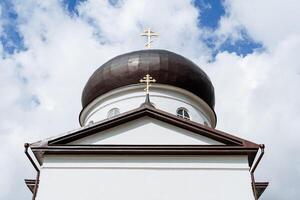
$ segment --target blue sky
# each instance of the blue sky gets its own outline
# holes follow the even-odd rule
[[[1,6],[1,17],[3,24],[4,22],[3,28],[3,32],[0,37],[0,40],[2,45],[5,52],[9,54],[13,54],[14,52],[19,51],[25,50],[25,49],[22,36],[19,32],[17,19],[19,15],[15,12],[14,7],[11,1],[7,0],[4,0],[0,2]]]
[[[13,3],[9,0],[4,0],[0,2],[2,10],[1,17],[4,23],[3,31],[0,37],[1,44],[6,54],[13,54],[13,53],[26,50],[26,46],[24,45],[23,36],[19,31],[18,24],[18,15],[15,11]],[[263,49],[263,45],[249,36],[246,29],[240,30],[241,34],[241,38],[237,40],[233,40],[230,38],[228,38],[220,44],[216,45],[216,40],[215,36],[211,36],[199,38],[199,40],[203,41],[212,51],[213,58],[219,52],[227,51],[231,53],[233,52],[240,56],[245,56],[252,53],[256,50]],[[219,0],[196,0],[192,2],[199,11],[198,24],[201,28],[206,29],[213,31],[219,27],[219,21],[226,13],[223,5],[223,1]],[[74,17],[78,17],[77,5],[87,0],[63,0],[61,3],[65,10],[70,15]],[[114,7],[118,2],[118,0],[109,0],[109,3]]]

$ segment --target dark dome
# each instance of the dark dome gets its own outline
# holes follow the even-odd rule
[[[149,74],[161,84],[165,84],[181,88],[191,92],[204,100],[213,110],[215,101],[213,86],[209,78],[203,70],[191,61],[182,56],[166,50],[141,50],[120,55],[110,60],[97,69],[89,79],[85,86],[82,95],[82,106],[85,107],[95,99],[100,96],[112,90],[120,87],[139,83],[139,80],[147,74]]]

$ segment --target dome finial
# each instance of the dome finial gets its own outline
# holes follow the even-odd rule
[[[150,98],[149,94],[146,94],[146,98],[144,103],[141,104],[141,107],[150,107],[155,108],[153,104],[150,102]]]
[[[151,44],[153,41],[152,42],[151,37],[158,36],[160,35],[157,34],[149,28],[145,29],[143,33],[139,35],[144,36],[148,37],[147,38],[147,42],[145,46],[147,47],[145,48],[151,48]]]

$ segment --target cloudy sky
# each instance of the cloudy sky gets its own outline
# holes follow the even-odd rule
[[[94,70],[110,58],[129,51],[142,49],[145,42],[139,35],[145,27],[150,27],[160,34],[153,47],[173,51],[191,59],[207,72],[215,86],[216,96],[216,111],[218,118],[217,128],[266,145],[266,153],[256,173],[256,180],[261,181],[270,181],[270,185],[261,199],[266,200],[297,199],[300,195],[300,158],[299,154],[300,100],[299,88],[300,84],[300,0],[253,0],[249,1],[231,0],[198,0],[194,1],[182,0],[112,0],[108,1],[102,0],[0,0],[0,89],[1,93],[0,108],[0,172],[0,199],[14,200],[31,198],[31,194],[25,186],[23,178],[35,178],[35,172],[24,154],[23,142],[32,142],[79,127],[78,116],[81,109],[81,93],[85,83]]]

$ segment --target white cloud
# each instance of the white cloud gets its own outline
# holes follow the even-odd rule
[[[262,41],[265,46],[269,48],[275,48],[282,41],[293,35],[300,35],[300,24],[297,22],[300,17],[300,13],[298,12],[300,7],[299,1],[295,0],[288,0],[283,2],[279,0],[256,0],[248,1],[230,0],[226,0],[224,4],[226,8],[228,15],[223,18],[224,24],[239,24],[245,27],[251,36],[258,41]],[[226,30],[229,25],[224,25]]]
[[[160,35],[159,39],[156,39],[154,43],[154,47],[179,50],[193,56],[199,56],[198,52],[202,52],[202,57],[206,59],[209,54],[209,50],[203,44],[198,42],[202,30],[197,28],[197,22],[198,12],[196,8],[188,1],[174,0],[176,1],[161,1],[157,0],[141,1],[131,0],[124,2],[121,7],[113,7],[108,2],[99,0],[101,1],[88,1],[80,6],[79,11],[81,16],[85,21],[90,20],[99,28],[100,33],[99,35],[105,36],[106,40],[111,43],[111,48],[115,49],[117,44],[117,48],[121,52],[140,49],[144,46],[145,40],[138,38],[143,28],[151,27],[154,31],[158,31]]]
[[[33,179],[34,172],[23,152],[23,143],[34,141],[78,127],[78,115],[81,108],[80,101],[81,93],[85,83],[94,70],[107,60],[117,55],[128,51],[142,49],[145,40],[139,37],[142,28],[149,26],[159,33],[160,37],[155,41],[154,46],[177,52],[195,61],[207,71],[215,85],[216,93],[216,108],[219,128],[267,145],[266,155],[258,171],[258,179],[270,180],[271,184],[266,193],[264,199],[294,199],[300,195],[293,186],[299,184],[299,171],[300,159],[293,157],[299,150],[296,142],[300,139],[297,134],[300,111],[299,107],[300,97],[297,93],[300,77],[300,64],[298,53],[300,49],[299,25],[295,2],[286,3],[282,6],[275,2],[261,1],[227,1],[226,6],[228,15],[222,19],[220,27],[215,34],[221,37],[239,37],[238,28],[245,28],[254,39],[262,42],[269,50],[265,52],[255,52],[245,57],[240,57],[232,53],[219,53],[213,63],[207,63],[211,51],[198,39],[205,31],[197,26],[198,12],[189,1],[176,0],[168,1],[125,1],[114,7],[102,0],[83,2],[79,7],[79,17],[70,17],[57,1],[31,1],[16,1],[16,9],[19,16],[20,28],[27,50],[4,59],[0,58],[0,90],[2,94],[0,108],[0,138],[2,142],[0,159],[8,162],[1,162],[0,167],[4,175],[0,180],[1,189],[0,198],[11,199],[30,198],[30,192],[26,189],[22,179],[30,175]],[[40,105],[35,107],[31,97],[37,97]]]

